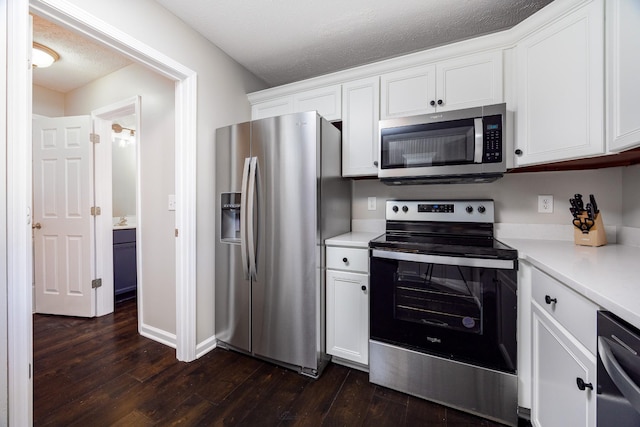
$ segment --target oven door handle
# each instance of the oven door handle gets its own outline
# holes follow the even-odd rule
[[[435,264],[452,265],[473,267],[482,268],[507,269],[515,269],[515,260],[510,260],[490,259],[450,256],[434,255],[410,253],[384,250],[376,250],[374,249],[370,255],[375,258],[381,258],[402,261],[406,261]]]
[[[640,388],[626,372],[618,362],[606,338],[599,336],[598,339],[598,352],[603,365],[610,378],[619,390],[637,412],[640,413]]]

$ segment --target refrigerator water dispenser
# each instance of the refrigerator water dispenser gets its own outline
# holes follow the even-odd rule
[[[220,210],[221,208],[221,238],[222,242],[231,243],[240,243],[240,223],[241,193],[237,192],[238,193],[221,193]]]

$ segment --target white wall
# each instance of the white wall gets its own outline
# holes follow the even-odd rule
[[[49,117],[60,117],[64,116],[64,94],[59,92],[48,89],[37,85],[33,85],[32,90],[33,90],[32,99],[32,108],[33,114]]]
[[[353,181],[353,203],[352,210],[354,219],[384,219],[384,200],[389,199],[486,198],[494,199],[496,203],[496,222],[519,224],[571,224],[571,215],[569,211],[569,199],[576,193],[581,193],[588,200],[589,193],[595,195],[606,225],[622,225],[622,168],[609,168],[600,170],[506,174],[503,178],[488,184],[474,184],[387,186],[374,179]],[[552,214],[537,213],[537,195],[554,195],[554,210]],[[378,209],[374,211],[367,211],[367,199],[370,195],[378,197]]]
[[[102,0],[68,0],[73,4],[170,57],[198,73],[197,163],[197,343],[214,336],[214,265],[214,234],[212,218],[215,204],[214,189],[214,140],[215,128],[250,119],[250,107],[245,93],[264,89],[266,85],[230,58],[222,51],[152,0],[113,0],[106,2]],[[175,293],[164,295],[175,306]],[[165,153],[172,158],[173,153]]]
[[[622,211],[623,213],[622,222],[623,226],[640,228],[640,164],[622,168]]]
[[[174,95],[175,83],[137,64],[132,64],[65,95],[65,116],[88,115],[94,110],[137,95],[141,97],[141,127],[138,133],[140,146],[141,210],[138,214],[138,223],[142,225],[140,246],[142,261],[141,279],[143,283],[143,314],[142,323],[175,335],[176,330],[175,283],[175,213],[167,210],[167,196],[174,193],[174,140],[175,130],[174,113],[175,99]]]
[[[8,425],[8,328],[7,321],[8,317],[7,302],[7,219],[6,184],[7,165],[6,161],[7,139],[7,95],[6,90],[7,74],[7,56],[6,31],[0,31],[0,81],[4,82],[0,87],[0,108],[0,186],[1,190],[0,205],[0,241],[5,243],[0,248],[0,317],[3,321],[0,321],[0,426]],[[4,28],[8,28],[7,15],[7,5],[6,1],[0,1],[0,22]]]

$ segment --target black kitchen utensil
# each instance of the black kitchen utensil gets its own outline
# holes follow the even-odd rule
[[[595,198],[593,194],[588,195],[590,199],[590,203],[593,208],[593,210],[595,214],[599,213],[599,211]]]
[[[577,208],[573,207],[572,207],[569,209],[574,219],[578,219],[580,213]]]
[[[594,208],[592,204],[591,203],[587,203],[586,208],[588,218],[592,220],[595,220],[596,213]]]
[[[579,215],[580,212],[580,208],[579,210],[578,205],[576,199],[572,198],[569,199],[569,200],[571,208],[575,209]]]
[[[595,225],[595,221],[589,218],[578,218],[580,219],[575,219],[573,220],[573,224],[576,228],[580,229],[583,234],[588,234],[590,229]]]
[[[580,194],[576,194],[575,193],[574,198],[576,205],[576,207],[581,211],[585,210],[584,209],[584,203],[582,199],[582,195]]]

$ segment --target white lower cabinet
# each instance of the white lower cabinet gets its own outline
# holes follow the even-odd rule
[[[369,311],[368,288],[368,274],[327,270],[326,276],[327,294],[327,353],[337,357],[364,365],[368,364]]]
[[[576,337],[588,331],[595,339],[597,307],[586,299],[570,290],[554,279],[534,269],[532,284],[534,291],[532,306],[532,386],[531,421],[534,426],[543,427],[587,426],[592,427],[596,425],[596,351],[586,348],[591,345]],[[563,310],[568,307],[567,313],[575,311],[583,303],[590,306],[589,314],[583,310],[584,321],[580,324],[563,323],[571,316],[565,316]],[[536,286],[547,288],[536,297]]]
[[[355,368],[366,368],[368,364],[369,316],[369,281],[368,250],[366,246],[360,247],[328,246],[326,248],[326,341],[327,353],[334,356],[334,362],[350,365],[352,361]]]

